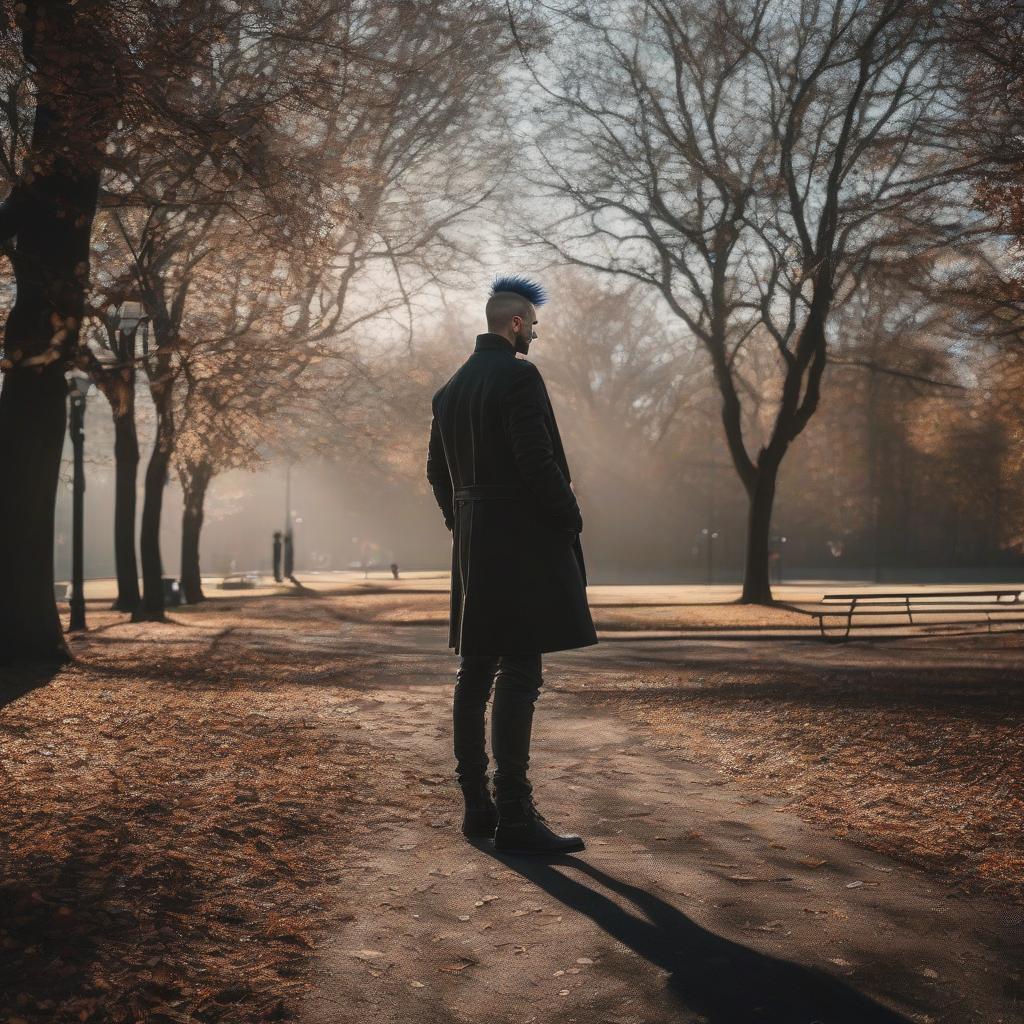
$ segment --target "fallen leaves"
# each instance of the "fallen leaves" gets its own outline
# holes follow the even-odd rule
[[[842,837],[852,832],[860,845],[952,875],[983,891],[1004,891],[1024,903],[1024,698],[1005,661],[1023,648],[1019,635],[963,640],[947,668],[938,660],[958,642],[935,639],[935,663],[921,669],[906,652],[893,651],[883,665],[866,672],[856,659],[869,656],[851,651],[845,664],[836,658],[825,672],[816,656],[781,668],[767,660],[741,669],[725,668],[714,674],[713,686],[697,686],[699,673],[674,671],[610,672],[603,674],[600,689],[566,680],[576,699],[592,699],[642,721],[656,742],[666,742],[690,760],[722,773],[723,779],[697,788],[728,784],[749,787],[755,794],[787,798],[775,811],[793,813]],[[714,606],[716,624],[728,609]]]
[[[360,788],[371,771],[368,750],[322,721],[343,691],[312,695],[306,688],[282,686],[245,644],[222,641],[212,656],[203,632],[190,625],[138,625],[136,638],[112,644],[97,633],[78,640],[79,659],[47,684],[0,708],[0,770],[5,780],[0,796],[0,983],[6,1020],[30,1024],[83,1024],[87,1022],[274,1021],[292,1018],[305,990],[306,959],[326,915],[315,895],[348,845]]]

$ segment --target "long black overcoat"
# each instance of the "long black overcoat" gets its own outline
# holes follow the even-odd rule
[[[538,368],[517,356],[510,343],[498,334],[479,334],[473,354],[433,397],[427,476],[453,540],[449,645],[462,655],[539,653],[583,647],[598,642],[586,598],[586,574],[580,538],[582,520],[550,401]]]

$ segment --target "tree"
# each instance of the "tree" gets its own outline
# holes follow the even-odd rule
[[[804,0],[794,6],[743,0],[713,5],[646,0],[639,5],[597,5],[560,12],[555,37],[572,48],[551,73],[538,76],[547,128],[542,139],[543,172],[536,183],[562,202],[559,218],[538,233],[538,240],[571,262],[641,281],[660,292],[668,306],[708,353],[722,404],[721,416],[729,452],[749,502],[742,602],[771,603],[768,567],[770,525],[779,469],[787,450],[818,409],[834,310],[854,289],[865,266],[942,245],[959,227],[953,165],[935,120],[949,65],[930,9],[900,0]],[[753,347],[768,347],[779,367],[774,416],[752,444],[744,428],[744,403],[754,391],[745,379]]]
[[[166,441],[174,456],[186,497],[182,535],[182,582],[189,601],[202,597],[198,542],[209,481],[222,469],[254,465],[275,445],[291,454],[319,449],[317,423],[331,418],[356,385],[368,381],[355,338],[389,316],[410,313],[418,292],[468,263],[467,247],[457,231],[500,179],[503,148],[488,125],[501,87],[497,74],[514,48],[502,34],[501,15],[486,3],[433,0],[416,8],[377,9],[339,37],[331,50],[334,85],[328,99],[303,115],[303,134],[311,143],[300,162],[318,201],[312,230],[278,214],[273,269],[268,275],[266,246],[248,251],[238,243],[245,230],[229,207],[218,215],[226,224],[201,233],[201,245],[212,250],[200,263],[188,256],[189,274],[203,283],[191,285],[180,310],[192,322],[175,345],[177,372],[170,388],[182,389],[167,417]],[[300,424],[305,437],[284,429],[288,422]],[[262,423],[258,446],[247,431]],[[206,203],[198,219],[208,215],[212,204]]]
[[[104,311],[96,311],[86,320],[87,346],[79,355],[85,361],[94,382],[107,399],[111,410],[114,432],[115,484],[114,535],[115,561],[118,591],[113,607],[117,610],[135,612],[140,603],[135,536],[139,449],[135,415],[136,368],[135,343],[136,321],[131,321],[129,329],[123,330],[119,307],[115,305]],[[148,322],[142,328],[145,338],[148,333]],[[142,307],[135,303],[135,311]]]
[[[64,370],[80,356],[79,336],[89,282],[92,228],[104,172],[117,169],[117,146],[111,154],[107,145],[115,132],[141,140],[142,147],[187,145],[197,136],[219,139],[219,155],[244,172],[249,150],[237,151],[234,114],[229,104],[213,116],[195,116],[193,77],[201,75],[226,33],[244,33],[249,40],[269,36],[284,46],[294,25],[308,26],[308,13],[300,5],[278,4],[271,20],[264,4],[165,3],[149,0],[112,5],[94,0],[27,0],[8,12],[0,39],[8,80],[3,168],[11,188],[0,210],[0,236],[14,267],[17,295],[5,332],[0,417],[0,585],[0,658],[67,658],[53,594],[53,506],[65,420]]]
[[[663,563],[666,534],[679,529],[680,520],[697,509],[679,510],[675,478],[688,443],[687,430],[701,400],[714,385],[702,353],[692,339],[680,338],[671,319],[650,289],[635,281],[616,282],[570,267],[544,278],[552,301],[540,312],[539,337],[529,356],[541,366],[557,412],[583,513],[588,558],[601,551],[605,560],[624,566],[639,566],[652,557]],[[712,461],[706,445],[691,454]],[[687,505],[694,506],[692,490]],[[623,495],[630,495],[624,509]]]
[[[944,23],[948,44],[960,68],[951,88],[959,110],[954,134],[970,157],[974,204],[989,220],[987,244],[971,247],[956,278],[939,283],[947,294],[952,291],[963,313],[963,328],[980,343],[1002,349],[1024,349],[1024,121],[1024,67],[1019,57],[1024,41],[1024,9],[1012,0],[961,0],[946,7]]]
[[[188,604],[204,600],[201,582],[200,543],[205,501],[210,483],[218,473],[235,468],[256,468],[281,439],[283,422],[289,419],[305,375],[323,361],[323,347],[308,344],[304,334],[295,335],[294,310],[285,300],[291,278],[278,279],[266,272],[265,254],[256,250],[246,253],[226,244],[221,256],[197,270],[184,324],[183,339],[177,349],[177,370],[172,394],[174,431],[172,457],[183,491],[181,586]]]
[[[13,185],[0,210],[0,237],[14,269],[17,296],[6,325],[2,366],[5,376],[0,398],[0,553],[0,661],[26,655],[59,660],[66,653],[53,595],[53,510],[65,422],[64,366],[75,344],[84,309],[90,230],[97,200],[99,175],[95,154],[119,114],[123,87],[100,54],[109,50],[107,26],[94,5],[30,2],[19,7],[20,48],[9,31],[2,39],[6,57],[18,70],[11,94],[26,99],[30,89],[35,93],[28,138],[17,115],[7,127],[5,168]]]
[[[178,406],[174,392],[194,337],[203,338],[202,323],[192,306],[201,273],[206,290],[201,307],[209,317],[211,288],[216,292],[216,274],[206,270],[246,259],[246,252],[272,253],[300,248],[309,253],[315,236],[323,233],[320,197],[324,191],[323,161],[317,158],[317,111],[328,108],[336,64],[305,39],[281,35],[287,22],[275,21],[256,34],[241,20],[225,24],[216,44],[194,62],[191,77],[174,88],[174,99],[201,128],[171,147],[156,147],[146,133],[114,136],[109,147],[115,169],[106,184],[104,208],[104,283],[110,289],[96,304],[126,293],[138,299],[146,310],[155,345],[152,353],[141,361],[156,414],[156,436],[146,471],[140,542],[144,594],[136,618],[162,618],[164,610],[163,569],[159,538],[164,489],[176,442]],[[250,298],[235,291],[231,298],[246,308]],[[296,138],[300,125],[308,134]]]
[[[1019,57],[1024,43],[1024,10],[1016,0],[960,0],[947,6],[944,23],[949,43],[961,69],[953,84],[960,104],[961,119],[957,127],[957,136],[964,141],[974,162],[975,199],[979,208],[996,217],[998,230],[1014,240],[1017,260],[1016,281],[1024,280],[1024,268],[1020,261],[1024,254],[1024,120],[1024,67]]]
[[[866,481],[861,491],[866,503],[864,530],[876,581],[880,580],[882,563],[910,551],[916,534],[924,532],[913,507],[904,507],[899,514],[887,515],[896,494],[909,492],[911,472],[900,473],[894,466],[896,460],[910,461],[914,452],[907,428],[914,409],[929,402],[932,408],[949,408],[948,401],[964,401],[966,387],[948,353],[958,331],[954,309],[928,286],[925,269],[911,262],[901,267],[885,266],[868,268],[862,275],[859,288],[835,315],[836,337],[829,364],[859,378],[859,388],[845,399],[842,422],[849,438],[855,421],[863,422],[859,454],[866,465]],[[889,550],[884,549],[883,532],[889,537]]]

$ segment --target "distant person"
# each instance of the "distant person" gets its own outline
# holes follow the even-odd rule
[[[273,533],[273,573],[275,581],[279,583],[283,581],[281,570],[282,542],[282,534],[280,530]]]
[[[393,579],[398,580],[399,578],[399,567],[397,563],[393,562],[390,565],[390,569],[393,576]]]
[[[526,354],[533,339],[537,307],[547,300],[541,286],[517,276],[496,279],[485,307],[488,331],[477,336],[473,354],[434,396],[426,473],[447,526],[454,533],[449,644],[460,656],[453,706],[454,746],[458,780],[465,799],[464,835],[493,836],[496,850],[524,853],[561,853],[585,849],[581,837],[554,833],[535,807],[527,774],[534,707],[542,684],[542,653],[595,645],[597,639],[586,597],[586,575],[580,539],[582,520],[551,404],[539,370],[516,353]],[[491,730],[496,807],[489,794],[485,742],[485,707],[494,686]]]
[[[283,561],[284,565],[283,570],[284,577],[290,580],[293,578],[294,570],[294,562],[293,539],[292,531],[289,529],[284,536],[284,556]]]

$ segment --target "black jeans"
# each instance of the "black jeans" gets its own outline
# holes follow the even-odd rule
[[[542,683],[541,654],[528,655],[465,656],[460,659],[454,696],[453,715],[454,747],[459,784],[464,788],[472,789],[485,784],[488,759],[485,747],[485,709],[493,687],[494,693],[491,721],[492,752],[496,765],[494,784],[497,800],[531,796],[532,787],[527,777],[533,711]]]

